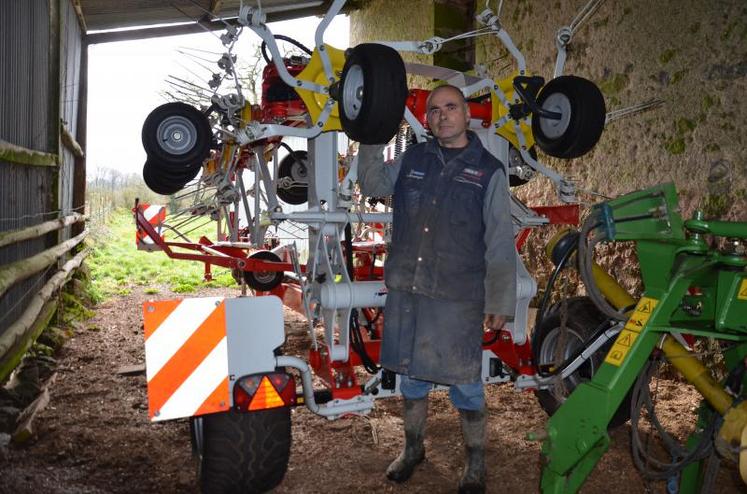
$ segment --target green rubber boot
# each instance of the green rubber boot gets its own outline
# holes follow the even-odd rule
[[[410,478],[414,471],[415,467],[423,461],[425,457],[424,440],[428,398],[417,399],[419,400],[404,400],[404,413],[405,447],[398,457],[387,468],[386,475],[388,479],[399,483],[404,482]]]
[[[458,491],[459,494],[483,494],[485,490],[486,469],[485,460],[486,425],[486,413],[485,409],[477,411],[463,410],[459,410],[461,421],[466,453],[466,463],[462,477],[459,482]]]

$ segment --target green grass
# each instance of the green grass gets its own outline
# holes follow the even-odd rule
[[[204,264],[199,262],[180,260],[172,260],[160,251],[150,252],[136,250],[135,235],[136,230],[131,212],[126,209],[120,209],[111,215],[108,223],[92,236],[93,251],[88,261],[92,276],[92,290],[95,298],[101,300],[114,296],[129,295],[133,286],[145,286],[145,293],[154,294],[159,293],[159,286],[167,285],[172,291],[179,293],[191,293],[201,286],[231,286],[236,285],[228,269],[213,266],[212,272],[214,280],[209,283],[203,282]],[[215,234],[215,224],[211,223],[188,235],[193,239],[197,239],[202,234],[214,240]]]

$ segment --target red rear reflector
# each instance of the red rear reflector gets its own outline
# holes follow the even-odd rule
[[[234,406],[241,411],[253,411],[294,405],[296,401],[295,381],[293,376],[279,372],[266,375],[254,375],[241,377],[234,387]]]
[[[254,396],[249,406],[249,410],[257,410],[274,408],[284,406],[285,404],[271,383],[269,379],[265,376],[262,380],[257,391]]]

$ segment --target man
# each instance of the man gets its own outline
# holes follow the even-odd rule
[[[392,240],[385,266],[385,279],[388,289],[381,357],[381,366],[400,374],[400,389],[404,398],[405,448],[387,469],[387,478],[399,482],[405,482],[424,458],[424,439],[428,394],[434,383],[450,385],[449,397],[460,415],[466,451],[466,464],[459,486],[459,493],[482,493],[485,488],[485,451],[486,417],[484,393],[481,377],[483,328],[499,330],[514,313],[516,254],[513,239],[506,171],[505,167],[482,146],[477,136],[469,130],[469,109],[461,90],[446,84],[432,91],[427,101],[427,122],[436,139],[410,147],[394,164],[384,164],[381,146],[360,146],[358,167],[359,184],[364,195],[379,197],[393,195],[393,225]]]

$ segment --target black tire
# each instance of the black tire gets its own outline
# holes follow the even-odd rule
[[[284,275],[282,271],[254,272],[244,271],[244,278],[248,286],[255,290],[262,291],[269,291],[275,288],[282,282]],[[249,256],[250,259],[255,259],[266,260],[276,262],[281,262],[280,257],[270,251],[258,251]]]
[[[404,113],[405,103],[408,93],[404,63],[396,50],[380,44],[368,43],[359,45],[349,50],[341,76],[338,105],[340,118],[343,129],[350,138],[363,144],[387,144],[396,133]]]
[[[606,319],[591,300],[587,297],[574,297],[568,299],[566,325],[567,333],[564,348],[560,353],[560,360],[564,361],[580,348]],[[536,390],[535,394],[540,404],[550,417],[560,407],[576,386],[591,379],[602,363],[607,353],[614,342],[614,337],[593,354],[579,369],[560,384],[550,389]],[[542,368],[546,368],[553,364],[561,364],[554,359],[557,341],[561,334],[562,303],[551,309],[536,329],[532,339],[532,347],[536,349],[537,365]],[[623,424],[629,419],[631,394],[628,394],[610,421],[609,428],[613,428]]]
[[[308,152],[302,150],[290,153],[281,160],[278,167],[278,179],[281,180],[288,178],[294,183],[289,187],[283,187],[279,185],[277,189],[277,194],[280,199],[288,204],[297,205],[307,202],[308,198]]]
[[[245,413],[232,411],[202,416],[202,448],[199,469],[200,491],[207,494],[226,494],[231,493],[254,494],[267,492],[281,483],[287,470],[290,453],[291,439],[291,423],[290,408],[285,407],[269,410]]]
[[[205,114],[190,105],[179,102],[171,102],[158,107],[151,112],[144,122],[141,135],[144,148],[149,157],[168,167],[178,167],[201,162],[208,156],[213,136],[210,124]]]
[[[542,109],[561,113],[560,121],[536,116],[532,117],[532,130],[535,141],[541,150],[549,155],[559,158],[574,158],[582,156],[592,149],[599,140],[605,124],[606,112],[604,98],[598,87],[592,82],[586,79],[574,76],[561,76],[552,80],[542,88],[536,101]]]
[[[195,178],[201,169],[201,164],[197,163],[193,165],[181,167],[179,170],[165,168],[158,162],[148,158],[143,168],[143,177],[146,184],[152,191],[162,195],[171,195],[183,189],[186,184]]]

